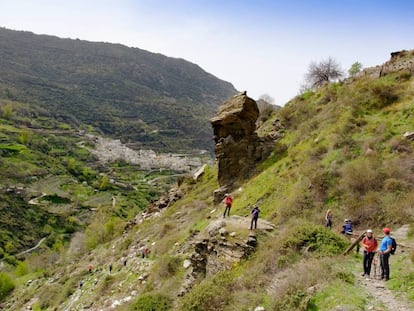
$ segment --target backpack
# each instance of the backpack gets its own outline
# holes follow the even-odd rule
[[[391,237],[390,238],[392,241],[392,247],[390,253],[392,255],[394,255],[397,247],[397,243],[395,238]]]

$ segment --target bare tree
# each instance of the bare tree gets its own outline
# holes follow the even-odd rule
[[[272,113],[277,110],[281,108],[280,107],[273,104],[275,100],[271,96],[267,94],[262,94],[256,102],[259,110],[259,116],[257,120],[257,125],[258,127],[262,125],[272,114]]]
[[[274,104],[274,98],[267,94],[262,94],[259,98],[259,100],[262,100],[268,103],[269,104]]]
[[[319,63],[315,62],[310,63],[308,71],[305,76],[305,79],[309,84],[312,88],[316,88],[322,86],[323,84],[342,77],[343,76],[343,72],[338,62],[334,59],[330,57],[328,59],[320,61]]]

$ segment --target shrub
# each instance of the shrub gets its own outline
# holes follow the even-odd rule
[[[228,305],[231,294],[231,290],[233,281],[233,278],[230,272],[226,271],[224,272],[219,272],[211,278],[205,280],[188,294],[184,298],[180,310],[185,311],[209,311],[224,310],[226,305]]]
[[[387,106],[395,102],[399,99],[398,91],[399,89],[395,80],[384,78],[383,79],[379,79],[371,81],[370,88],[370,92],[371,98],[368,100],[370,101],[369,106],[373,108],[382,108]]]
[[[15,286],[15,285],[10,276],[2,272],[0,272],[0,301],[1,301],[14,290]]]
[[[320,226],[309,223],[303,223],[291,227],[285,234],[285,238],[282,237],[283,241],[283,248],[288,251],[292,250],[297,251],[304,251],[317,254],[326,255],[339,254],[345,249],[347,242],[330,230]]]
[[[316,284],[320,284],[335,277],[332,271],[334,259],[327,258],[322,260],[311,259],[309,260],[303,260],[290,269],[282,272],[276,286],[272,288],[271,296],[273,297],[270,310],[310,310],[311,298],[308,289]]]
[[[362,194],[372,190],[380,190],[382,186],[383,182],[383,175],[378,168],[378,163],[374,161],[364,158],[359,158],[355,160],[347,163],[343,166],[342,171],[342,183],[345,188],[350,191],[355,193]]]
[[[181,263],[182,262],[180,258],[167,255],[166,255],[159,258],[155,267],[156,270],[158,275],[162,278],[166,278],[172,276],[177,272],[179,271]]]
[[[138,298],[132,305],[130,309],[130,310],[145,311],[167,311],[171,309],[172,307],[172,300],[168,296],[158,293],[146,293]]]
[[[28,268],[26,263],[24,262],[19,262],[16,267],[15,271],[15,275],[18,277],[25,275],[28,273]]]

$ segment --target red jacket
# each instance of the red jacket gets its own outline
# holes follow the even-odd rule
[[[233,199],[229,196],[228,196],[226,197],[225,197],[223,201],[226,205],[226,206],[230,206],[231,207]]]
[[[362,244],[364,248],[367,252],[374,252],[377,248],[378,244],[376,239],[373,236],[370,240],[368,237],[364,237],[362,241]]]

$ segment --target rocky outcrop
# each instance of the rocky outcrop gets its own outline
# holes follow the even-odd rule
[[[143,223],[145,219],[160,216],[160,211],[168,207],[173,203],[177,201],[182,198],[184,194],[179,188],[173,188],[168,191],[169,192],[164,194],[156,201],[150,204],[145,211],[136,215],[134,219],[128,221],[124,229],[124,233],[129,232],[135,225]]]
[[[254,231],[246,232],[250,225],[250,218],[238,216],[234,216],[224,219],[216,219],[210,223],[203,234],[197,235],[195,240],[192,241],[191,246],[193,250],[189,258],[190,264],[186,267],[190,269],[187,273],[185,281],[179,295],[184,295],[192,286],[196,280],[202,277],[214,275],[218,272],[232,269],[232,267],[243,259],[246,258],[255,251],[258,243],[256,235]],[[258,228],[259,231],[271,231],[275,229],[274,225],[264,220],[259,219]]]
[[[215,152],[218,163],[218,180],[221,187],[231,190],[238,181],[246,179],[251,176],[257,163],[267,157],[270,153],[274,144],[272,140],[257,137],[256,131],[256,121],[259,115],[259,111],[256,102],[243,93],[234,96],[225,102],[219,109],[217,116],[211,119],[214,133],[215,148]]]
[[[390,73],[402,71],[404,70],[411,75],[414,74],[414,50],[409,51],[403,50],[404,51],[392,52],[390,60],[382,65],[368,68],[366,68],[359,73],[356,77],[368,76],[374,78],[378,78],[382,76],[386,75]]]

